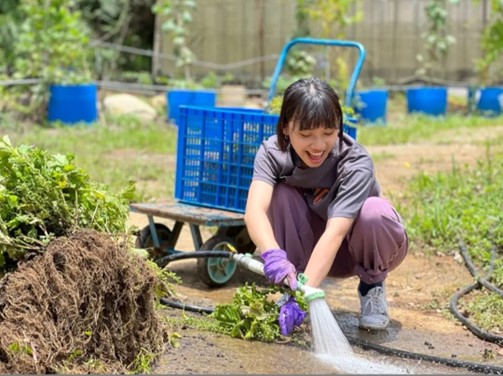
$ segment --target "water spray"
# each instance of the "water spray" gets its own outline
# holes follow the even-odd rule
[[[304,293],[305,299],[309,306],[314,347],[314,351],[317,357],[323,362],[332,366],[345,373],[362,374],[387,374],[392,373],[397,374],[410,373],[400,368],[384,364],[376,363],[360,357],[355,354],[348,341],[334,317],[328,305],[325,300],[325,294],[323,290],[316,288],[307,285],[307,277],[303,273],[299,273],[298,278],[298,289]],[[263,265],[260,261],[254,259],[248,254],[233,253],[231,257],[239,264],[245,268],[260,275],[265,276]]]

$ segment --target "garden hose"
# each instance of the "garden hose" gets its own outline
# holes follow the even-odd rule
[[[209,250],[199,250],[192,252],[176,252],[162,257],[156,260],[156,262],[159,266],[164,267],[170,262],[180,260],[194,258],[208,258],[212,257],[229,258],[235,253],[227,251]]]
[[[486,331],[475,325],[463,315],[459,311],[457,307],[460,297],[467,294],[476,289],[484,287],[496,293],[503,298],[503,291],[489,282],[494,267],[495,247],[491,248],[491,264],[488,278],[479,277],[473,262],[464,243],[461,240],[459,246],[461,254],[470,273],[477,281],[474,283],[463,288],[452,295],[450,301],[450,311],[458,320],[462,322],[465,327],[478,337],[483,340],[501,345],[503,344],[503,336],[493,334]]]

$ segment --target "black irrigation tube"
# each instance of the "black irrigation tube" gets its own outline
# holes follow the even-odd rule
[[[503,336],[493,334],[486,331],[475,325],[458,311],[457,307],[460,297],[467,294],[476,289],[483,287],[485,287],[491,291],[495,292],[503,298],[503,291],[489,282],[490,276],[494,267],[493,263],[495,256],[495,246],[491,250],[491,267],[489,277],[486,278],[477,276],[476,268],[469,255],[466,247],[464,243],[460,240],[459,248],[466,265],[473,277],[477,279],[476,282],[463,288],[452,295],[450,301],[450,312],[460,321],[474,334],[478,337],[483,340],[501,345],[503,345]]]
[[[489,365],[481,363],[477,363],[441,357],[395,349],[380,345],[357,339],[349,337],[348,340],[351,343],[364,349],[369,349],[388,355],[416,360],[423,360],[438,364],[441,364],[453,367],[463,368],[470,371],[477,372],[481,372],[487,374],[503,374],[503,366]]]
[[[211,308],[197,306],[193,305],[185,304],[165,298],[161,298],[160,300],[162,304],[163,304],[170,307],[203,314],[201,313],[211,314],[214,310]]]
[[[163,257],[155,261],[158,265],[162,267],[166,266],[169,262],[174,261],[185,259],[194,258],[207,258],[211,257],[228,258],[232,257],[233,253],[229,251],[207,250],[197,250],[199,251],[187,252],[177,252]]]

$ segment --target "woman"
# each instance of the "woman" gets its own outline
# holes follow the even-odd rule
[[[356,275],[360,279],[358,290],[361,304],[359,327],[365,329],[386,329],[389,321],[384,282],[389,272],[402,262],[407,252],[408,239],[400,216],[387,200],[381,197],[372,160],[367,151],[353,139],[343,133],[343,115],[338,96],[326,82],[314,77],[300,80],[290,85],[285,92],[275,135],[264,141],[257,152],[245,213],[246,226],[264,261],[264,271],[271,282],[281,284],[284,278],[294,291],[297,287],[297,273],[302,272],[307,278],[307,285],[316,289],[327,276],[345,278]],[[280,309],[280,324],[282,332],[290,334],[295,325],[300,325],[304,315],[296,314],[298,307],[291,301]]]

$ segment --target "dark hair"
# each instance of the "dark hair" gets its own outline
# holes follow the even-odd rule
[[[276,130],[279,145],[282,152],[287,150],[288,141],[284,136],[283,130],[291,120],[298,125],[300,130],[315,129],[321,127],[335,129],[339,130],[339,137],[342,137],[342,110],[338,95],[328,83],[316,77],[301,79],[288,86],[283,95],[283,100]]]

